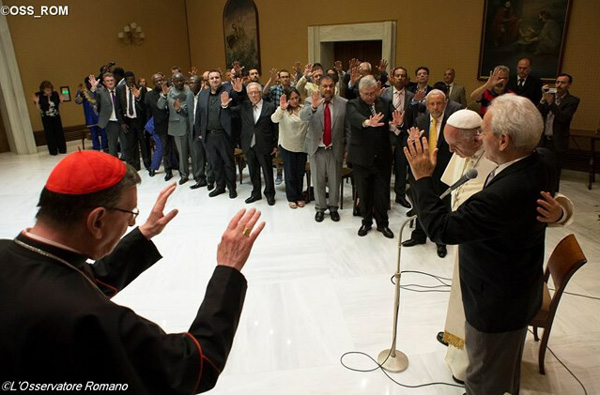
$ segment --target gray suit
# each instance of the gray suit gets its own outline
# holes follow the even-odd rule
[[[159,109],[164,109],[168,107],[169,113],[168,135],[173,136],[176,147],[179,154],[179,170],[181,178],[188,178],[190,149],[192,141],[192,126],[193,118],[192,113],[194,106],[194,96],[191,90],[186,86],[182,91],[178,91],[173,87],[171,87],[166,97],[161,94],[157,104]],[[175,110],[174,103],[178,98],[181,105],[179,111]]]
[[[109,153],[117,158],[118,154],[118,144],[120,127],[119,124],[119,115],[116,106],[116,86],[114,89],[115,99],[115,103],[114,107],[110,92],[104,86],[98,86],[97,91],[90,91],[90,96],[96,100],[98,104],[98,126],[106,131],[108,142]],[[116,115],[116,121],[110,121],[110,119],[113,109]]]
[[[331,126],[331,145],[327,148],[323,147],[324,119],[324,102],[319,105],[316,111],[312,111],[310,98],[306,99],[306,104],[299,114],[302,121],[309,121],[305,144],[305,150],[308,154],[310,163],[315,195],[316,211],[323,211],[327,209],[331,212],[337,211],[339,203],[339,193],[345,145],[349,136],[349,127],[345,122],[346,106],[347,100],[338,96],[334,96],[331,102],[332,113]],[[329,202],[327,202],[325,188],[326,184],[329,190]]]
[[[456,102],[460,104],[462,109],[466,108],[467,106],[466,94],[464,86],[458,85],[459,84],[454,84],[451,91],[449,95],[449,100]]]

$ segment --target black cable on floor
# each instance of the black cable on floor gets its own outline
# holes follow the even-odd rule
[[[551,348],[547,346],[547,349],[556,359],[571,375],[575,380],[579,383],[583,390],[585,395],[588,395],[586,388],[576,375],[567,367],[565,363],[563,363],[561,359],[557,357],[557,356]],[[527,330],[533,335],[533,331],[530,329]]]

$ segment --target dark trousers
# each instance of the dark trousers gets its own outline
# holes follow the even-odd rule
[[[105,128],[106,136],[107,134],[109,154],[118,157],[119,137],[120,139],[121,127],[117,121],[109,121]]]
[[[559,190],[561,172],[564,159],[566,152],[559,152],[554,145],[553,141],[545,136],[542,136],[540,146],[548,149],[554,153],[556,157],[557,172],[556,179],[555,191],[558,192]]]
[[[66,153],[66,145],[64,133],[61,120],[60,115],[55,116],[42,116],[42,120],[43,126],[48,148],[50,155],[56,155],[59,153]]]
[[[295,202],[304,200],[303,189],[303,182],[307,158],[307,154],[303,152],[297,152],[289,151],[280,145],[279,148],[279,152],[282,158],[283,162],[285,181],[286,197],[289,202]]]
[[[124,143],[122,142],[121,147],[125,154],[125,161],[137,170],[140,170],[140,150],[142,156],[143,162],[146,169],[150,169],[151,165],[151,159],[144,134],[145,134],[144,128],[138,119],[125,118],[125,123],[128,127],[128,132],[124,134]]]
[[[421,241],[426,242],[427,236],[418,218],[415,224],[415,228],[412,233],[411,236],[412,239]],[[451,211],[451,195],[447,195],[443,200],[444,205],[447,207],[448,211]],[[412,189],[409,189],[409,194],[411,194],[411,199],[413,203],[417,201],[413,198],[411,193]],[[441,244],[435,243],[438,245],[444,245],[446,244]]]
[[[407,160],[404,154],[403,148],[397,145],[394,154],[394,163],[395,185],[394,189],[396,197],[401,196],[405,196],[406,191],[407,169],[408,165]]]
[[[212,167],[207,167],[207,158],[206,149],[203,140],[200,139],[195,131],[194,131],[191,144],[192,170],[193,176],[195,181],[205,181],[208,175],[208,180],[214,182],[214,175],[212,171]]]
[[[261,175],[260,177],[261,168],[265,181],[264,196],[272,198],[275,196],[275,192],[273,176],[272,155],[268,154],[261,154],[256,152],[254,148],[251,147],[245,152],[246,160],[249,170],[249,172],[253,187],[252,192],[252,196],[261,197]]]
[[[155,171],[159,169],[161,160],[163,161],[165,172],[172,170],[173,140],[172,136],[168,136],[168,122],[157,124],[155,122],[155,128],[153,137],[155,138],[155,151],[153,157],[151,168]]]
[[[370,167],[364,167],[359,165],[353,164],[353,173],[357,187],[358,195],[360,199],[360,212],[363,219],[362,221],[363,225],[371,225],[374,217],[378,227],[388,227],[389,221],[387,211],[389,204],[389,192],[391,173],[391,164],[378,163],[376,158],[375,163]]]
[[[219,189],[224,189],[226,185],[230,191],[236,190],[236,182],[235,184],[236,171],[234,157],[234,147],[231,138],[227,135],[225,131],[221,131],[213,132],[207,131],[206,151],[215,175],[216,187]]]
[[[513,395],[518,395],[520,387],[520,370],[523,350],[528,327],[514,331],[494,333],[485,333],[479,331],[466,322],[465,327],[465,343],[469,345],[467,349],[469,364],[466,374],[465,387],[467,395],[487,394],[492,395],[509,393]]]

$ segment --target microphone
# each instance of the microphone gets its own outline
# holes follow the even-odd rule
[[[476,169],[470,169],[458,180],[451,186],[441,195],[440,194],[440,199],[443,199],[453,191],[468,181],[472,179],[477,177],[478,173]]]

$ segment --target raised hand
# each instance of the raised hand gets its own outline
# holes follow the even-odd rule
[[[136,99],[139,99],[141,93],[141,89],[139,89],[135,86],[131,86],[131,90]]]
[[[305,65],[304,74],[304,76],[307,80],[312,74],[312,66],[314,66],[310,63],[309,63]]]
[[[228,91],[223,91],[221,95],[221,106],[223,107],[227,107],[232,100],[232,97],[231,99]]]
[[[278,69],[274,68],[271,68],[270,73],[270,80],[272,81],[276,81],[278,78]]]
[[[34,104],[39,105],[40,98],[39,97],[36,92],[32,94],[32,99],[34,103]]]
[[[350,77],[351,86],[352,85],[354,85],[361,77],[360,72],[359,74],[358,68],[359,67],[355,66],[351,68]]]
[[[161,89],[163,94],[166,95],[168,94],[169,88],[166,82],[164,80],[161,86]]]
[[[396,127],[403,124],[404,120],[404,116],[405,112],[404,111],[396,110],[392,112],[392,121],[389,122],[389,124]]]
[[[156,201],[148,218],[144,224],[138,228],[140,231],[148,240],[161,233],[166,226],[178,213],[177,209],[172,210],[165,215],[164,212],[165,206],[168,199],[172,194],[176,188],[177,183],[173,183],[161,191]]]
[[[418,140],[420,139],[424,132],[424,130],[419,130],[419,128],[417,127],[412,127],[407,130],[409,135],[408,139],[411,140]]]
[[[385,124],[381,121],[384,116],[385,115],[382,113],[377,113],[377,114],[370,116],[365,122],[365,126],[370,127],[377,127],[382,126]]]
[[[241,66],[239,62],[240,61],[234,61],[232,65],[233,69],[235,74],[237,74],[241,75],[242,71],[243,70],[245,66]]]
[[[419,102],[423,101],[426,95],[426,90],[424,89],[422,90],[417,90],[414,95],[414,100],[418,102]]]
[[[253,208],[247,211],[244,208],[234,215],[223,235],[217,249],[217,264],[230,267],[241,270],[246,262],[256,239],[265,227],[265,222],[262,222],[255,226],[262,213]]]
[[[385,59],[381,59],[377,67],[381,75],[382,74],[387,70],[388,63]]]
[[[99,83],[99,82],[93,74],[90,74],[89,77],[89,81],[91,86],[91,90],[94,91],[95,91]]]
[[[280,103],[279,103],[282,110],[286,110],[288,108],[289,104],[289,103],[285,94],[282,94],[280,98]]]
[[[338,73],[342,71],[342,62],[338,60],[334,62],[334,68]]]
[[[404,152],[412,171],[415,180],[419,180],[420,178],[427,177],[432,175],[436,165],[438,148],[435,148],[430,157],[429,152],[427,137],[422,137],[420,141],[419,139],[413,140],[409,140],[406,147],[404,147]]]
[[[194,76],[198,75],[198,69],[194,66],[193,65],[188,73],[190,76]]]
[[[319,90],[316,90],[312,92],[311,97],[311,106],[313,110],[316,110],[318,107],[324,100],[321,96]]]

